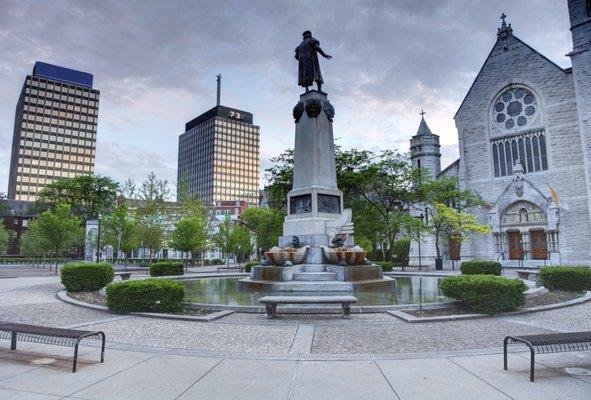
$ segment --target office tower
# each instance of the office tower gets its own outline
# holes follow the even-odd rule
[[[93,75],[83,72],[36,61],[32,74],[26,77],[16,108],[8,191],[8,199],[34,201],[41,190],[53,181],[62,178],[70,178],[80,175],[90,175],[94,173],[97,124],[99,101],[99,90],[93,88]]]
[[[253,124],[253,115],[247,112],[223,106],[219,102],[219,77],[218,80],[218,102],[216,106],[187,123],[183,134],[179,136],[178,170],[179,194],[186,189],[189,195],[198,195],[204,204],[210,205],[225,201],[247,201],[248,206],[257,206],[259,194],[259,127]]]

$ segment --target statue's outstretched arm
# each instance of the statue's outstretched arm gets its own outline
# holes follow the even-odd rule
[[[295,51],[295,59],[298,60],[299,60],[299,48],[296,48]]]
[[[324,52],[321,48],[320,46],[316,46],[316,49],[319,54],[320,54],[324,57],[328,59],[330,59],[333,57],[325,53]]]

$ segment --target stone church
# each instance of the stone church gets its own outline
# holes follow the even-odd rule
[[[518,38],[503,14],[496,42],[454,117],[457,129],[460,158],[442,171],[440,162],[439,137],[432,133],[423,116],[417,134],[411,138],[411,155],[413,166],[427,168],[434,177],[457,176],[462,187],[472,190],[488,204],[477,212],[480,222],[491,227],[490,235],[477,235],[461,244],[461,250],[446,245],[444,259],[460,259],[481,258],[497,260],[508,266],[520,264],[522,259],[525,265],[562,264],[587,265],[591,264],[591,0],[568,0],[573,47],[567,55],[571,60],[571,68],[562,68]],[[433,265],[435,256],[432,236],[411,245],[410,265],[417,265],[420,245],[423,265]]]

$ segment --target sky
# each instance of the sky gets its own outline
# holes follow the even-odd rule
[[[408,151],[410,137],[416,133],[422,109],[432,132],[441,136],[443,168],[458,157],[454,115],[495,42],[500,12],[505,12],[515,35],[562,67],[569,67],[570,35],[566,0],[482,0],[298,1],[276,0],[159,1],[143,0],[132,1],[0,0],[0,193],[7,190],[15,106],[26,75],[31,73],[36,60],[93,73],[95,88],[101,90],[95,172],[122,182],[128,177],[141,182],[151,171],[175,184],[179,135],[184,132],[185,123],[215,105],[216,74],[222,74],[222,104],[251,112],[261,132],[261,185],[271,158],[294,145],[293,109],[303,89],[297,86],[297,64],[293,54],[304,30],[310,30],[332,60],[320,60],[325,83],[323,87],[335,109],[334,134],[338,144],[346,148]]]

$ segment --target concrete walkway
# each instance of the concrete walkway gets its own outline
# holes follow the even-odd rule
[[[524,331],[574,330],[587,329],[589,306],[581,306],[509,319],[487,319],[486,325],[475,323],[406,324],[383,315],[354,317],[348,321],[319,316],[296,316],[270,321],[254,316],[236,314],[226,322],[198,323],[159,320],[102,313],[73,306],[59,301],[54,296],[59,286],[55,277],[0,279],[0,320],[17,319],[21,321],[67,327],[83,326],[87,329],[107,329],[108,341],[105,364],[100,364],[98,347],[82,346],[78,373],[70,373],[72,349],[45,345],[19,343],[19,351],[8,351],[8,340],[0,340],[0,399],[257,399],[409,399],[477,399],[591,399],[591,351],[537,356],[536,383],[529,383],[529,359],[526,353],[510,353],[509,371],[502,370],[502,356],[497,348],[477,349],[466,340],[464,348],[457,349],[458,342],[433,347],[434,342],[446,343],[451,338],[477,338],[498,325],[500,334],[523,327]]]

